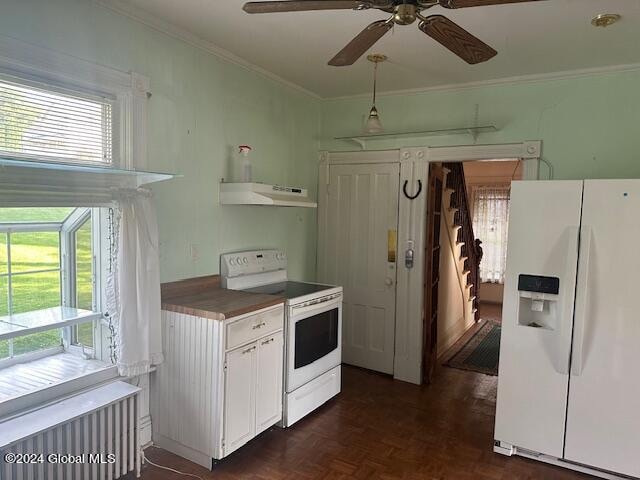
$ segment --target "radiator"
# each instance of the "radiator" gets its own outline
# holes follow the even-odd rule
[[[139,477],[140,465],[140,448],[138,410],[139,395],[136,394],[107,405],[46,430],[20,440],[0,450],[0,480],[106,480],[117,479],[134,470]],[[5,461],[8,454],[32,463],[9,463]]]

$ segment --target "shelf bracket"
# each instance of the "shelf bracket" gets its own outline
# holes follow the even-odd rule
[[[349,139],[358,145],[359,145],[362,150],[366,150],[366,142],[364,139],[356,137],[353,137]]]

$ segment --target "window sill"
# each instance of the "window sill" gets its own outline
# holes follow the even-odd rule
[[[97,360],[86,360],[69,353],[59,353],[53,355],[28,362],[14,365],[0,370],[0,419],[49,403],[53,399],[58,398],[118,377],[117,367]]]
[[[68,307],[55,307],[41,310],[8,316],[0,317],[0,340],[14,338],[43,331],[66,327],[78,324],[85,323],[100,319],[103,316],[99,313]]]

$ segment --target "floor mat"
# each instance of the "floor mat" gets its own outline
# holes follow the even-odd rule
[[[486,321],[470,339],[460,347],[460,349],[444,364],[449,367],[474,371],[494,376],[498,376],[498,370],[500,343],[501,326],[498,322]]]

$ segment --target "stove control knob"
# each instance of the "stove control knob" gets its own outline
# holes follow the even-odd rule
[[[235,259],[231,258],[229,261],[229,262],[231,266],[235,266],[236,262]]]
[[[244,257],[243,260],[242,260],[245,265],[248,264],[248,260],[247,257]]]
[[[236,263],[239,265],[241,265],[242,262],[240,257],[236,257]]]

